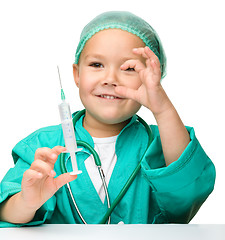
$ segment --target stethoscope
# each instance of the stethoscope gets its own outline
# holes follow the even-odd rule
[[[147,132],[148,136],[148,144],[146,149],[138,164],[130,176],[118,195],[111,205],[107,187],[107,185],[105,179],[104,173],[101,167],[101,161],[97,153],[92,146],[85,142],[80,140],[77,140],[77,145],[78,147],[82,147],[88,150],[93,156],[94,160],[99,172],[103,185],[104,190],[106,195],[108,209],[105,214],[101,221],[98,223],[101,224],[110,223],[110,216],[115,207],[116,207],[127,191],[140,170],[141,166],[142,159],[144,158],[146,152],[150,145],[153,140],[152,132],[149,126],[141,117],[137,116],[137,121],[141,123],[145,128]],[[77,205],[74,197],[72,193],[71,188],[69,183],[67,183],[67,188],[73,203],[78,214],[81,220],[84,224],[88,224],[87,223],[83,217]],[[60,166],[62,173],[67,173],[65,154],[61,154],[60,157]],[[77,112],[73,118],[73,124],[75,127],[75,124],[80,117],[85,114],[85,110],[84,110]]]

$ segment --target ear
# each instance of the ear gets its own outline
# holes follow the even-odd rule
[[[73,64],[73,75],[76,86],[79,88],[79,68],[77,64]]]

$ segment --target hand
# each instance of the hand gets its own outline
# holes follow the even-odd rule
[[[134,68],[135,71],[138,72],[141,80],[141,84],[138,89],[134,89],[128,88],[124,86],[117,86],[114,91],[122,97],[133,99],[151,110],[154,115],[158,114],[164,111],[169,107],[171,107],[171,103],[162,87],[160,83],[161,77],[160,63],[156,55],[147,47],[144,48],[137,48],[133,49],[133,53],[142,56],[145,60],[145,64],[138,59],[127,60],[123,65],[120,66],[121,70],[125,70],[129,68]]]
[[[66,147],[57,146],[52,149],[48,148],[40,148],[36,151],[35,156],[34,162],[32,163],[30,168],[24,173],[22,181],[22,187],[21,196],[23,200],[26,204],[27,208],[38,210],[48,199],[52,197],[57,190],[65,184],[76,179],[77,176],[72,176],[68,173],[63,174],[54,179],[54,177],[56,174],[53,169],[54,169],[54,165],[57,159],[59,154],[66,150]]]
[[[189,133],[187,131],[176,110],[166,94],[160,83],[161,78],[160,63],[156,55],[147,47],[143,48],[133,49],[133,53],[143,57],[145,61],[145,63],[138,59],[127,60],[121,67],[121,70],[125,70],[129,68],[133,68],[139,74],[141,82],[139,89],[131,89],[124,86],[117,86],[114,91],[122,97],[133,99],[151,110],[156,120],[159,130],[165,162],[167,166],[178,159],[190,141]]]

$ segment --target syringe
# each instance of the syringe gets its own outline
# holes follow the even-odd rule
[[[68,153],[70,153],[71,161],[73,170],[74,171],[69,173],[72,175],[77,175],[83,172],[81,171],[79,171],[78,168],[77,164],[76,157],[75,153],[78,151],[77,146],[74,129],[72,119],[70,108],[70,106],[65,100],[65,95],[62,86],[60,74],[59,69],[59,68],[57,65],[59,78],[61,89],[61,97],[62,103],[58,105],[59,109],[59,110],[63,132],[65,144]]]

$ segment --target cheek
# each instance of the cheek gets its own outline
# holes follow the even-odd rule
[[[82,97],[86,97],[92,93],[95,88],[96,84],[96,81],[88,74],[84,74],[80,75],[79,83],[78,85],[81,98]]]
[[[86,71],[82,71],[81,73],[80,71],[79,81],[78,85],[81,91],[82,90],[88,89],[88,88],[90,85],[90,79],[89,81],[90,77],[88,76],[89,75],[84,72]]]
[[[136,77],[129,77],[131,78],[127,79],[126,84],[126,86],[132,89],[138,89],[141,85],[142,83],[139,76],[134,76]]]
[[[85,96],[89,93],[90,93],[91,90],[90,85],[90,84],[84,82],[86,81],[81,81],[79,84],[79,91],[81,96]]]
[[[93,90],[98,86],[100,81],[102,78],[102,73],[90,70],[90,68],[84,68],[84,70],[80,72],[79,83],[79,87],[83,89],[89,90],[89,91]]]

